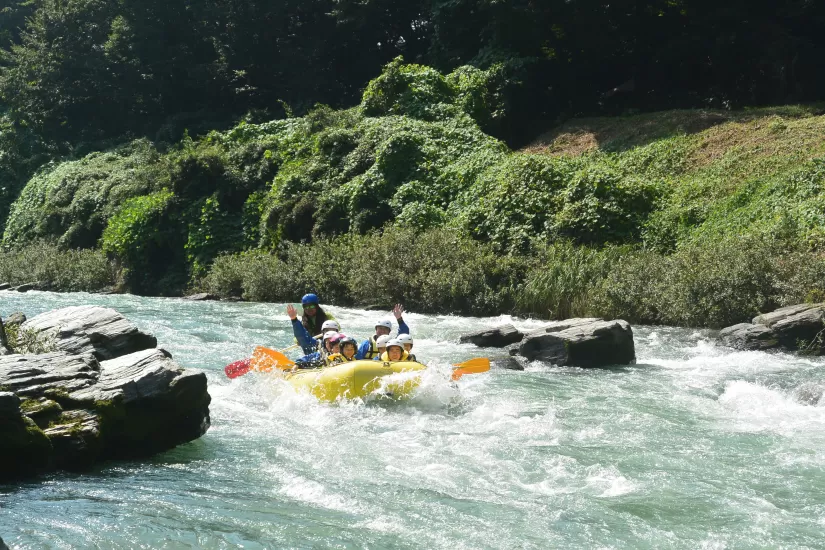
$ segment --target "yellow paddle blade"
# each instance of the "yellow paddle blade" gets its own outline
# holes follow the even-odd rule
[[[452,378],[453,381],[460,379],[465,374],[482,373],[490,370],[490,360],[487,358],[475,358],[459,364],[453,365],[456,369],[453,371]]]
[[[290,370],[296,363],[279,351],[259,346],[254,349],[251,361],[251,365],[252,369],[262,372],[269,372],[275,368],[282,370]]]

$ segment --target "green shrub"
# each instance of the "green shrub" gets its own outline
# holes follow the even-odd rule
[[[403,58],[399,57],[385,66],[380,76],[370,81],[363,95],[362,106],[367,116],[405,115],[425,120],[436,120],[440,118],[439,105],[451,105],[455,99],[455,90],[447,81],[444,76],[434,69],[426,66],[404,63]]]
[[[124,277],[127,284],[139,292],[158,292],[168,289],[158,286],[165,275],[182,276],[174,269],[182,264],[180,258],[183,245],[183,232],[179,223],[175,220],[174,195],[170,190],[163,190],[153,194],[134,198],[125,202],[121,208],[110,220],[103,234],[101,241],[103,251],[113,256],[124,269]]]
[[[25,245],[33,240],[44,239],[56,240],[63,248],[89,248],[95,246],[108,220],[125,200],[151,192],[154,188],[160,155],[146,140],[139,140],[109,152],[93,153],[80,160],[61,163],[50,169],[46,169],[31,179],[13,204],[5,230],[3,242],[8,245]]]
[[[85,291],[90,292],[112,287],[118,283],[119,277],[118,270],[110,263],[102,252],[97,250],[62,250],[54,245],[43,243],[36,243],[25,247],[0,253],[0,282],[7,282],[15,285],[36,282],[41,283],[44,287],[58,291]]]
[[[575,245],[569,242],[561,242],[544,248],[528,273],[525,283],[518,293],[517,308],[519,313],[537,316],[541,318],[564,319],[572,317],[600,316],[604,314],[603,305],[598,299],[602,283],[608,276],[615,263],[627,255],[629,250],[613,247],[598,249]]]
[[[513,291],[523,276],[524,265],[515,258],[498,258],[489,247],[449,230],[439,229],[419,233],[409,230],[389,228],[382,233],[373,232],[362,236],[349,235],[328,239],[319,239],[310,244],[290,244],[278,255],[258,251],[222,256],[216,259],[201,286],[221,296],[241,295],[250,300],[275,301],[290,301],[308,291],[318,292],[328,302],[342,305],[404,302],[411,309],[446,313],[489,314],[512,307]]]

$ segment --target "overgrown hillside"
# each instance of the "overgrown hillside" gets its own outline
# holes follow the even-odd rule
[[[107,269],[94,268],[95,282],[54,277],[59,265],[37,271],[60,288],[89,288],[104,281],[140,293],[176,294],[191,286],[254,300],[288,300],[311,288],[337,304],[390,303],[398,299],[419,310],[481,314],[508,311],[550,317],[589,315],[621,316],[637,322],[719,326],[746,319],[763,309],[790,302],[825,298],[825,117],[818,106],[795,106],[745,111],[671,111],[623,117],[572,120],[515,153],[483,131],[501,113],[500,72],[461,67],[446,76],[426,66],[404,64],[399,58],[366,87],[360,106],[342,110],[318,106],[307,115],[259,124],[247,123],[169,147],[142,140],[43,169],[29,181],[12,207],[4,233],[4,245],[18,250],[35,241],[53,242],[59,249],[97,248],[121,269],[118,282]],[[96,256],[48,255],[41,249],[5,255],[0,262],[0,280],[25,278],[25,262],[81,261],[98,267]],[[70,271],[82,280],[83,269]]]

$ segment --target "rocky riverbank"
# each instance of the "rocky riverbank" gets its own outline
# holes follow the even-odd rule
[[[84,469],[104,459],[124,459],[148,456],[198,438],[208,430],[210,398],[204,374],[180,368],[165,350],[156,348],[156,338],[142,331],[113,309],[91,306],[77,306],[47,312],[28,320],[18,315],[13,323],[6,323],[8,340],[0,351],[0,440],[4,451],[0,456],[0,479],[11,479],[56,469]]]

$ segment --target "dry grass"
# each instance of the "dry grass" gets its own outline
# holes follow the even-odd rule
[[[739,148],[746,152],[757,152],[766,156],[787,154],[801,149],[816,152],[821,151],[825,142],[825,117],[821,106],[792,106],[758,109],[735,112],[708,110],[677,110],[618,117],[585,118],[571,120],[543,134],[521,151],[556,156],[576,156],[595,151],[620,152],[673,136],[692,136],[695,140],[695,151],[692,156],[698,167],[706,165]]]

